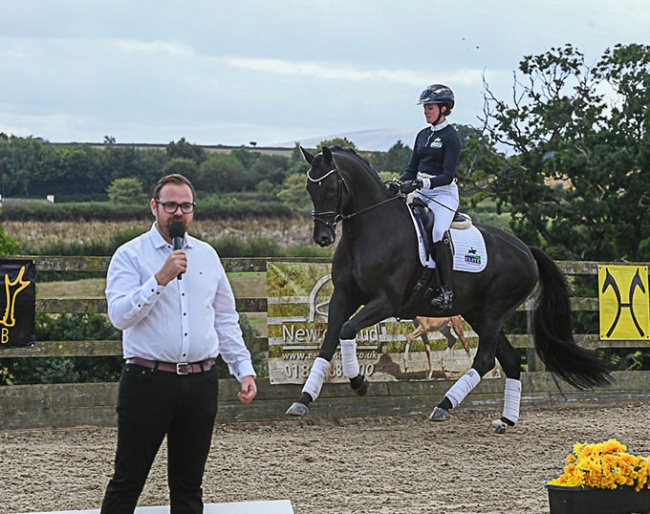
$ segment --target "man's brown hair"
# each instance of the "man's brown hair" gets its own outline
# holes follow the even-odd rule
[[[156,185],[153,191],[153,199],[159,200],[159,193],[163,186],[169,183],[181,184],[187,185],[191,190],[194,202],[196,199],[196,193],[194,188],[191,182],[187,178],[180,174],[170,174],[161,178]]]

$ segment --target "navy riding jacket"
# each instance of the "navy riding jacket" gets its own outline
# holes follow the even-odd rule
[[[412,180],[416,179],[419,172],[430,176],[431,188],[451,183],[457,176],[457,167],[460,159],[461,141],[459,134],[451,125],[447,124],[442,128],[434,130],[430,127],[424,128],[417,134],[413,151],[406,169],[400,177],[400,181]]]

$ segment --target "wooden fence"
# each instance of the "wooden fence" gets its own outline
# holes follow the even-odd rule
[[[48,427],[67,427],[81,425],[110,426],[115,425],[116,383],[87,383],[79,384],[0,386],[0,430]],[[309,418],[359,417],[410,414],[426,416],[453,383],[445,380],[422,381],[372,382],[369,394],[361,398],[353,394],[348,384],[326,384],[317,402],[313,404]],[[585,391],[579,391],[562,382],[556,382],[535,359],[532,339],[529,334],[510,335],[514,347],[528,349],[529,370],[522,374],[523,391],[522,405],[555,406],[597,403],[636,403],[650,400],[650,392],[647,387],[650,371],[614,371],[615,383],[608,387]],[[238,384],[232,377],[220,380],[219,420],[263,421],[284,420],[287,407],[300,395],[301,385],[270,385],[267,379],[258,380],[258,397],[251,405],[243,405],[235,398]],[[37,342],[33,348],[0,348],[0,357],[121,356],[121,342],[117,340],[99,341],[57,341]],[[110,258],[102,257],[35,257],[37,271],[106,272]],[[43,299],[36,297],[36,313],[107,313],[106,299]],[[459,408],[490,408],[500,413],[504,379],[483,380]],[[328,262],[324,259],[223,259],[227,272],[266,271],[267,262],[274,260],[302,262]],[[650,347],[649,341],[600,341],[598,334],[576,334],[576,339],[582,346],[637,349]],[[598,265],[607,263],[566,261],[557,263],[567,275],[593,275],[596,281]],[[267,298],[236,298],[237,310],[242,313],[267,312]],[[598,298],[572,298],[572,309],[576,311],[598,311]],[[268,339],[257,337],[245,341],[252,352],[268,352]],[[528,311],[532,306],[527,302],[521,309]]]

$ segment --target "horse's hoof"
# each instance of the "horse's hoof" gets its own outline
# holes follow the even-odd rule
[[[364,378],[364,379],[361,385],[356,389],[354,389],[355,393],[359,396],[364,396],[367,394],[370,385],[368,380]]]
[[[491,425],[495,434],[505,434],[508,426],[506,423],[500,420],[494,420]]]
[[[430,413],[429,419],[432,421],[446,421],[449,417],[449,411],[440,407],[435,407],[431,414]]]
[[[298,402],[294,402],[286,412],[286,415],[291,416],[299,417],[303,417],[307,415],[309,411],[309,407],[302,403]]]

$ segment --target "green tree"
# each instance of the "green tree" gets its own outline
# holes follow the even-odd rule
[[[0,225],[0,255],[18,255],[20,252],[20,245],[8,235],[4,231],[3,227]]]
[[[375,152],[369,159],[370,164],[378,171],[388,171],[399,175],[404,171],[412,153],[412,149],[404,145],[400,139],[386,152]]]
[[[195,184],[196,188],[202,191],[210,193],[219,192],[231,192],[240,191],[244,186],[246,182],[245,169],[242,163],[235,155],[223,153],[215,153],[202,163],[199,169],[197,179]]]
[[[172,158],[163,166],[163,175],[174,174],[179,174],[184,176],[191,181],[194,186],[197,182],[199,177],[199,168],[194,160],[183,158]]]
[[[542,243],[559,257],[584,260],[647,259],[650,245],[650,142],[649,138],[650,72],[650,46],[631,44],[607,49],[594,67],[588,66],[582,53],[570,45],[552,49],[544,54],[526,57],[520,62],[511,103],[497,98],[486,83],[485,138],[491,161],[480,160],[475,163],[479,178],[485,179],[483,191],[496,196],[499,208],[507,207],[512,213],[511,228],[529,243]]]
[[[345,137],[338,137],[330,139],[321,141],[318,146],[319,150],[327,145],[327,147],[338,146],[344,148],[350,148],[356,151],[358,150],[356,144]]]
[[[278,199],[282,201],[282,203],[295,210],[309,211],[312,207],[310,196],[307,192],[305,186],[306,176],[299,174],[292,174],[287,177],[284,182],[281,190],[277,195]]]
[[[183,137],[177,142],[170,142],[166,147],[166,151],[169,159],[186,159],[194,161],[198,165],[206,159],[206,153],[204,149],[199,146],[190,143]]]
[[[141,204],[146,203],[148,194],[144,190],[141,180],[137,178],[121,178],[113,181],[107,190],[110,201],[120,204]]]

